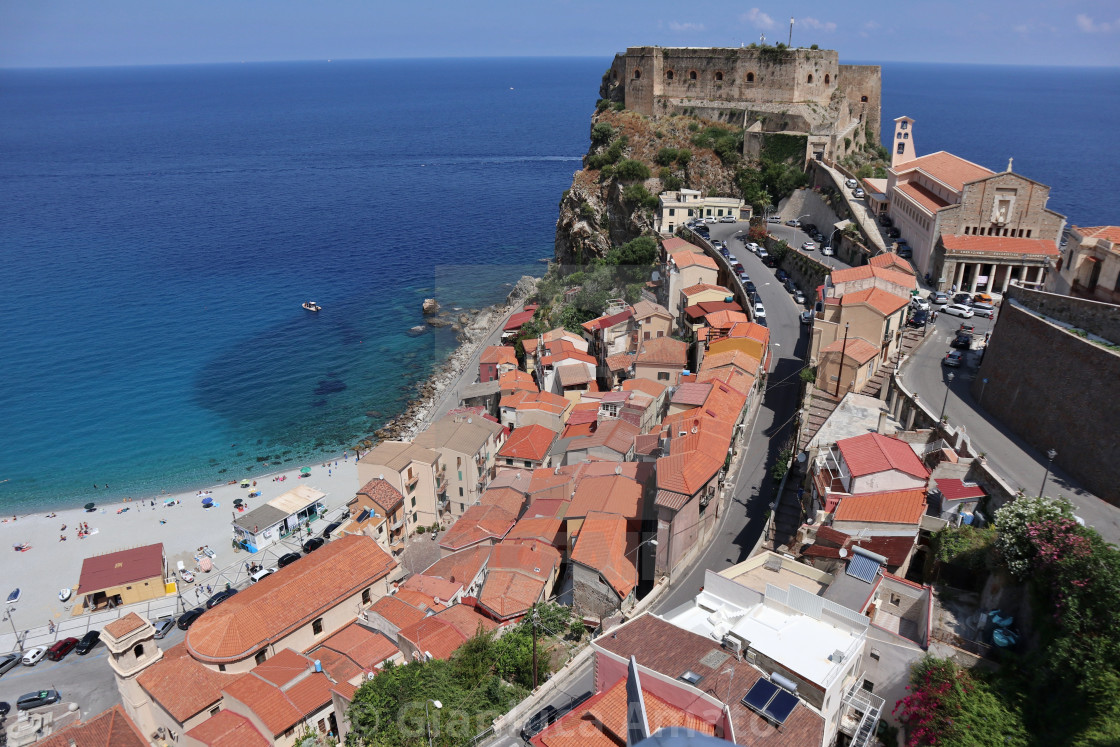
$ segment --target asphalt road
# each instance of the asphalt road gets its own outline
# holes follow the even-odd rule
[[[773,269],[767,267],[733,235],[746,227],[742,224],[716,224],[709,227],[712,238],[727,241],[730,252],[736,256],[758,288],[758,294],[766,309],[774,361],[766,392],[752,430],[741,436],[747,443],[740,455],[736,474],[733,478],[733,496],[712,540],[682,579],[676,579],[651,608],[652,613],[663,613],[693,599],[703,585],[706,569],[721,570],[746,559],[758,540],[765,524],[765,514],[776,497],[776,487],[767,473],[786,439],[794,434],[792,419],[797,409],[800,381],[798,374],[802,367],[809,340],[797,319],[801,309],[775,277]],[[536,711],[548,705],[559,707],[593,688],[593,672],[590,661],[568,677],[562,690],[537,704]],[[489,743],[495,747],[512,747],[523,744],[516,734],[506,734]]]
[[[985,453],[987,460],[999,475],[1014,488],[1021,489],[1028,495],[1038,495],[1047,467],[1047,457],[1024,441],[983,409],[983,388],[979,392],[979,402],[970,390],[979,366],[981,351],[974,349],[967,352],[964,364],[957,370],[941,364],[957,329],[964,320],[939,313],[937,332],[912,354],[901,370],[903,383],[937,413],[944,402],[949,424],[962,425],[977,450]],[[1076,508],[1076,514],[1111,543],[1120,544],[1120,509],[1103,501],[1083,488],[1065,472],[1055,467],[1050,473],[1045,491],[1047,495],[1061,495],[1070,499]],[[977,334],[974,348],[982,344],[985,334],[993,329],[995,321],[973,317]],[[1054,444],[1054,449],[1073,448],[1073,445]],[[950,371],[955,374],[952,382],[947,378]]]
[[[811,237],[800,228],[793,228],[783,224],[769,224],[768,228],[771,235],[786,242],[789,246],[799,248],[807,241],[812,241]],[[834,256],[825,256],[821,254],[819,247],[813,251],[805,253],[833,269],[844,269],[852,266]],[[826,243],[829,240],[830,236],[825,236]]]

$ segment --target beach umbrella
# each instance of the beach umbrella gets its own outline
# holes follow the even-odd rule
[[[300,469],[300,473],[306,475],[306,474],[310,474],[312,468],[308,467],[303,467]]]
[[[233,502],[234,506],[239,506],[243,504],[244,503],[244,499],[240,498],[236,498]]]
[[[95,510],[95,503],[91,502],[86,504],[85,504],[84,508],[86,512],[91,512]]]
[[[240,487],[242,488],[246,488],[250,486],[250,480],[246,479],[243,479],[240,483]]]
[[[204,507],[208,507],[213,504],[213,499],[209,497],[202,499],[202,504]]]

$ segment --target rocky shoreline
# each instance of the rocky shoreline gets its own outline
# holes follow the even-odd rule
[[[434,327],[451,326],[456,333],[459,345],[435,370],[429,378],[417,387],[418,395],[408,403],[402,412],[373,433],[373,437],[359,443],[362,450],[373,448],[379,441],[411,439],[426,426],[445,398],[456,394],[460,385],[475,381],[477,371],[471,366],[472,360],[495,330],[536,291],[539,279],[527,275],[521,277],[503,303],[477,310],[455,314],[444,313],[426,318],[427,324]]]

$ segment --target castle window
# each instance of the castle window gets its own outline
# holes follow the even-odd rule
[[[807,83],[812,84],[813,82],[813,75],[811,74],[809,74],[807,78]]]
[[[755,78],[754,73],[752,72],[748,72],[747,75],[747,82],[754,82]]]
[[[1026,237],[1029,238],[1031,238],[1032,229],[1027,229],[1026,233]]]
[[[635,69],[633,73],[633,79],[637,80],[641,78],[641,73],[640,69]]]
[[[665,75],[667,80],[673,80],[674,78],[674,71],[672,70],[667,70]]]
[[[826,85],[827,84],[830,84],[830,75],[826,73],[824,81]]]
[[[698,73],[694,70],[689,72],[689,80],[694,81],[698,80]]]
[[[722,71],[717,71],[715,74],[715,80],[718,81],[723,81],[723,76],[724,78]]]

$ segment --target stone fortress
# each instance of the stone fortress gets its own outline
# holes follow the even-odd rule
[[[616,56],[602,83],[601,98],[625,104],[626,108],[650,116],[686,113],[745,128],[744,155],[757,156],[766,134],[806,135],[806,158],[838,160],[865,141],[878,146],[880,130],[881,86],[880,66],[840,65],[836,50],[780,49],[775,47],[703,48],[640,46]]]

